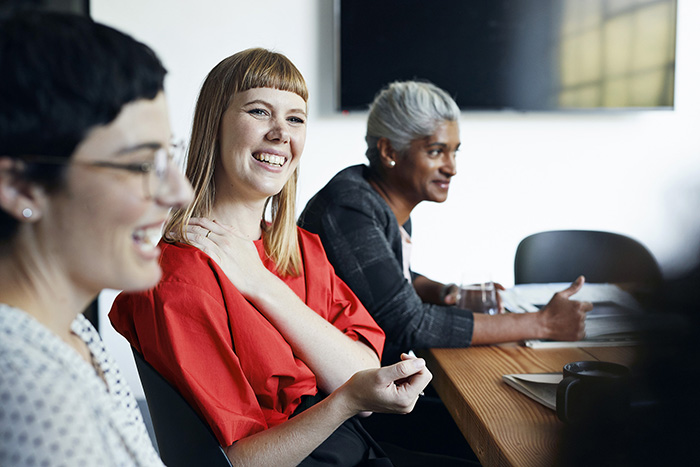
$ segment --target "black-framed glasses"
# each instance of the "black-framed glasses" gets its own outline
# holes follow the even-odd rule
[[[109,161],[76,161],[69,158],[64,158],[56,156],[27,156],[20,158],[24,163],[37,164],[78,165],[122,170],[143,174],[143,184],[144,194],[147,199],[155,198],[161,195],[174,174],[182,174],[185,150],[185,146],[183,142],[172,143],[168,148],[161,148],[154,151],[153,161],[149,161],[130,163],[121,163]]]

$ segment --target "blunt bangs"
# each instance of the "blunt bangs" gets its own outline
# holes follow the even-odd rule
[[[294,93],[302,97],[304,101],[308,102],[308,89],[302,75],[289,59],[280,54],[262,49],[251,49],[247,55],[249,62],[246,66],[240,67],[244,74],[240,80],[236,80],[241,86],[234,92],[241,92],[256,88],[266,87]]]

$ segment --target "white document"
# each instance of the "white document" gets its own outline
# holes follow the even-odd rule
[[[606,346],[635,345],[639,343],[639,332],[644,330],[646,323],[641,307],[632,295],[613,284],[591,284],[585,283],[582,288],[572,299],[592,302],[595,308],[586,314],[586,337],[583,341],[571,342],[540,340],[526,340],[525,345],[534,348],[585,346]],[[567,288],[571,284],[565,283],[552,283],[550,284],[520,284],[499,293],[507,311],[518,313],[535,312],[548,303],[555,293]]]
[[[509,289],[499,292],[502,300],[507,310],[513,312],[535,312],[548,303],[554,294],[569,287],[571,283],[550,283],[546,284],[519,284]],[[571,297],[575,300],[588,301],[594,303],[612,303],[633,310],[640,311],[640,306],[631,294],[623,290],[615,284],[584,283],[580,291]]]

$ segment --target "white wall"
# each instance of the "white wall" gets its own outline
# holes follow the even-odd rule
[[[464,113],[461,119],[462,148],[459,157],[459,176],[454,180],[448,201],[440,205],[423,203],[414,212],[414,269],[441,281],[473,280],[487,273],[506,286],[513,284],[513,256],[518,243],[525,235],[542,230],[575,228],[609,230],[633,236],[650,247],[667,275],[676,274],[697,258],[696,246],[700,245],[700,95],[700,30],[700,1],[678,0],[676,107],[674,111],[604,113]],[[173,130],[178,137],[187,137],[197,92],[207,72],[224,57],[248,47],[261,46],[285,53],[305,75],[311,94],[307,143],[301,168],[299,208],[342,167],[364,161],[364,113],[342,115],[332,112],[333,80],[333,8],[331,0],[263,0],[247,1],[201,0],[195,2],[156,0],[91,0],[91,13],[94,18],[131,34],[153,47],[170,71],[165,85],[171,107]],[[112,335],[103,315],[103,335],[124,368],[132,365],[123,338]],[[132,387],[139,385],[132,374]]]

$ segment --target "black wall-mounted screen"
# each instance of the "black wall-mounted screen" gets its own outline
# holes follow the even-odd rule
[[[448,91],[463,110],[518,110],[523,111],[605,109],[672,109],[674,105],[676,22],[676,0],[336,0],[336,15],[338,63],[338,109],[343,110],[365,110],[377,92],[390,81],[414,79],[430,81]]]
[[[41,11],[50,11],[75,14],[86,16],[90,16],[90,0],[0,0],[0,17],[8,16],[19,12],[32,10]]]

